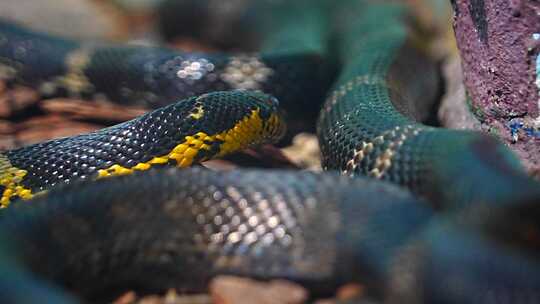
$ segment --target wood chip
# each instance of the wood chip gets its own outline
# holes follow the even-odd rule
[[[124,294],[114,301],[113,302],[112,304],[131,304],[135,302],[136,300],[136,293],[132,291],[130,291]]]
[[[153,295],[145,296],[138,299],[134,291],[130,291],[121,296],[111,304],[212,304],[210,296],[205,294],[184,295],[180,294],[180,295],[173,289],[169,289],[166,294],[162,296],[158,295]]]
[[[19,112],[24,109],[30,106],[35,104],[39,102],[38,94],[34,90],[24,87],[19,87],[19,86],[9,90],[5,90],[5,85],[4,83],[1,84],[3,92],[0,95],[0,118],[6,118],[11,116],[15,113]]]
[[[11,149],[39,142],[45,141],[50,139],[76,135],[93,131],[102,128],[102,125],[78,121],[71,120],[63,116],[57,115],[47,115],[43,116],[35,116],[29,119],[18,122],[12,122],[0,120],[0,149]]]
[[[363,296],[365,292],[365,288],[363,285],[352,283],[343,286],[339,288],[336,294],[338,299],[341,300],[348,300],[362,297]]]
[[[320,149],[318,144],[318,140],[316,135],[308,133],[300,133],[293,138],[292,145],[283,149],[282,150],[285,156],[287,157],[300,168],[304,168],[313,171],[321,171]]]
[[[256,281],[251,279],[228,276],[217,276],[210,284],[209,289],[215,304],[250,304],[254,303],[265,304],[297,304],[304,303],[308,297],[308,292],[301,286],[288,281],[280,280],[265,282]]]
[[[39,106],[49,113],[69,115],[71,119],[97,119],[107,121],[115,121],[119,122],[129,120],[145,113],[150,109],[142,107],[129,107],[112,103],[113,102],[97,101],[88,101],[63,98],[57,98],[53,99],[45,100]]]
[[[368,304],[372,303],[365,297],[365,288],[362,284],[351,283],[342,286],[337,290],[335,298],[318,300],[313,304],[340,304],[349,303]]]

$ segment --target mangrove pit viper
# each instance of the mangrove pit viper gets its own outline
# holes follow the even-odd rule
[[[158,109],[133,120],[89,134],[55,140],[4,152],[0,155],[2,199],[0,259],[0,302],[5,303],[68,303],[105,301],[123,290],[158,291],[173,287],[185,291],[202,291],[210,278],[222,272],[264,279],[284,278],[303,283],[315,296],[327,294],[340,284],[355,280],[367,284],[371,295],[390,303],[532,303],[540,301],[539,226],[540,187],[525,174],[515,157],[496,139],[473,132],[447,130],[421,124],[437,96],[437,70],[424,53],[405,5],[375,1],[297,1],[256,1],[246,13],[258,13],[262,35],[261,52],[254,55],[226,55],[179,52],[163,48],[81,43],[40,34],[3,22],[0,27],[0,67],[5,81],[34,87],[45,96],[63,95],[110,100],[124,105],[139,104]],[[285,122],[315,112],[327,85],[337,70],[338,74],[316,122],[325,168],[344,174],[249,170],[215,172],[200,168],[174,169],[262,142],[275,142],[283,135]]]

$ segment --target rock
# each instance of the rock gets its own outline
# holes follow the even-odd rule
[[[483,122],[497,129],[501,138],[509,142],[514,141],[512,126],[517,117],[525,128],[540,129],[540,74],[540,6],[537,1],[515,0],[460,0],[454,2],[454,26],[457,42],[461,55],[465,86],[472,100],[473,112],[479,114]],[[532,137],[540,138],[540,132]]]
[[[526,168],[533,175],[540,176],[540,5],[537,1],[517,0],[457,0],[453,2],[454,14],[454,26],[457,43],[461,54],[465,87],[471,99],[471,110],[481,122],[482,129],[496,135],[518,154]]]

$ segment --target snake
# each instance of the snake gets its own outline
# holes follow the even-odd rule
[[[278,101],[267,94],[242,90],[194,95],[129,122],[91,133],[47,142],[2,153],[2,172],[11,191],[6,199],[15,201],[1,214],[0,297],[6,303],[68,303],[109,301],[120,289],[133,288],[150,292],[170,287],[188,291],[201,291],[216,274],[228,273],[262,279],[285,278],[302,283],[315,294],[326,294],[342,283],[356,281],[367,283],[373,296],[391,303],[530,303],[540,299],[538,248],[538,184],[527,176],[514,155],[494,138],[474,132],[449,130],[426,125],[424,111],[431,105],[437,73],[416,36],[405,5],[375,1],[344,1],[309,5],[304,1],[268,3],[277,30],[268,36],[275,55],[258,55],[258,67],[271,64],[265,58],[292,58],[285,73],[301,66],[318,69],[337,63],[338,74],[320,111],[317,127],[324,167],[330,172],[320,174],[274,170],[244,170],[216,172],[200,168],[178,170],[173,167],[233,151],[226,146],[244,147],[264,141],[275,142],[284,134],[283,117],[278,114]],[[142,86],[140,69],[186,55],[158,48],[111,46],[80,49],[80,44],[2,24],[1,36],[8,37],[0,47],[1,61],[12,70],[12,80],[36,86],[43,93],[57,91],[64,80],[84,79],[95,93],[102,90],[108,99],[114,99],[114,88],[105,89],[90,77],[99,67],[110,68],[102,81],[114,74],[125,87],[154,89]],[[109,142],[136,125],[149,124],[157,130],[132,134],[141,136],[174,130],[187,121],[188,130],[142,146],[142,157],[134,160],[117,148],[110,163],[85,146]],[[290,113],[294,98],[288,99],[289,90],[272,91],[273,87],[297,86],[292,92],[311,93],[308,81],[289,82],[290,78],[272,68],[272,82],[255,87],[231,87],[235,89],[259,90],[275,96]],[[36,48],[42,56],[58,46],[67,49],[63,56],[53,56],[57,61],[40,60],[52,64],[35,74],[29,67],[32,56],[14,56],[18,49],[9,41],[33,41],[25,50]],[[69,166],[82,150],[96,161],[91,171],[78,171]],[[63,175],[65,167],[88,178],[50,177],[53,170]],[[294,65],[303,54],[320,62],[329,56],[328,63]],[[226,116],[212,111],[229,107],[236,109],[238,115],[224,122]],[[217,73],[223,69],[212,61],[222,58],[198,54],[200,68],[203,56]],[[328,68],[328,75],[306,72],[310,80],[329,78],[335,68]],[[173,82],[194,71],[181,66]],[[252,131],[240,131],[228,142],[226,133],[240,129],[239,124]],[[188,114],[162,125],[166,116]],[[123,54],[110,61],[105,61],[107,52]],[[25,203],[22,199],[34,192],[41,193]],[[73,60],[73,56],[83,51],[85,60]],[[41,171],[35,169],[39,158],[44,166]],[[168,94],[167,88],[152,94]],[[174,156],[180,149],[191,152]],[[220,75],[215,82],[228,82]],[[168,72],[158,68],[153,75]],[[200,122],[198,131],[190,122]],[[218,99],[220,107],[210,106]],[[72,62],[83,63],[73,69]],[[58,160],[54,168],[49,160]]]
[[[281,137],[286,129],[277,109],[278,102],[274,97],[252,91],[237,90],[237,91],[209,93],[187,99],[156,110],[129,121],[91,133],[49,141],[12,150],[2,154],[0,160],[2,171],[0,182],[4,189],[0,203],[7,207],[12,200],[18,198],[27,199],[60,183],[69,183],[74,180],[95,179],[128,174],[158,166],[173,165],[184,167],[217,156],[222,156],[249,146],[271,141]],[[221,119],[221,115],[226,115],[227,119]]]

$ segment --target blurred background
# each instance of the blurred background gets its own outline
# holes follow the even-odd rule
[[[198,1],[174,0],[1,0],[0,5],[0,17],[43,32],[86,41],[108,41],[150,45],[163,45],[186,51],[253,51],[253,38],[248,30],[237,23],[237,18],[250,0],[202,0]],[[58,98],[40,101],[37,93],[22,86],[7,89],[0,81],[0,149],[9,149],[54,138],[87,132],[130,119],[149,110],[138,107],[122,107],[112,104]],[[448,0],[402,0],[409,4],[428,33],[433,57],[442,64],[456,54],[451,22],[451,8]],[[299,154],[307,154],[298,164],[302,167],[318,168],[318,151],[315,137],[311,134],[300,134],[296,140],[290,141],[301,147],[288,154],[294,158]]]

